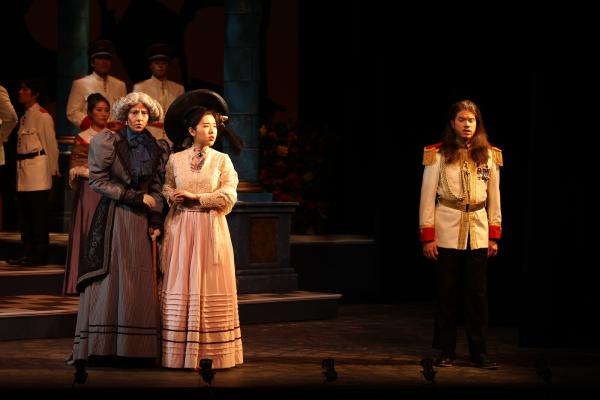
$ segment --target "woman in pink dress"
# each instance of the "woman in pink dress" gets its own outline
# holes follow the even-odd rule
[[[201,106],[193,106],[185,114],[185,125],[193,140],[192,147],[171,155],[167,164],[163,194],[171,207],[166,219],[160,266],[163,276],[161,292],[162,338],[162,365],[171,368],[184,368],[197,369],[200,360],[206,358],[211,359],[213,369],[229,368],[244,362],[238,310],[236,280],[233,249],[226,218],[237,200],[238,176],[228,155],[212,148],[217,137],[217,128],[226,118],[217,112]]]
[[[91,122],[91,127],[76,136],[74,146],[70,157],[69,186],[75,190],[72,210],[71,225],[63,287],[63,293],[67,295],[77,295],[76,285],[79,271],[80,250],[85,242],[92,218],[101,197],[100,194],[90,189],[88,182],[89,174],[88,157],[90,141],[95,135],[106,127],[110,112],[110,105],[107,99],[99,93],[92,93],[87,100],[87,113]]]

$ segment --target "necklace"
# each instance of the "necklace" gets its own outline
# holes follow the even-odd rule
[[[193,147],[191,154],[192,154],[190,162],[190,167],[192,172],[200,172],[204,163],[206,156],[207,151],[203,152],[201,151],[203,150],[197,150]]]

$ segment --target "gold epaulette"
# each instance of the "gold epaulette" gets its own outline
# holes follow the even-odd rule
[[[435,163],[437,153],[441,144],[441,142],[439,143],[427,146],[424,148],[423,157],[423,165],[431,165]]]
[[[503,163],[502,150],[496,147],[493,146],[491,147],[492,151],[493,162],[499,166],[503,166]]]

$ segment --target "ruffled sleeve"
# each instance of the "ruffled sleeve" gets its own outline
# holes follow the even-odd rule
[[[230,213],[237,200],[237,195],[238,175],[234,168],[230,158],[227,154],[224,154],[218,165],[218,172],[220,172],[219,184],[217,189],[213,192],[209,193],[203,193],[199,194],[199,203],[202,208],[214,209],[225,215]]]

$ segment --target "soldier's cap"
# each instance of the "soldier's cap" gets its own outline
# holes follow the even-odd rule
[[[102,39],[103,40],[97,40],[90,45],[88,51],[89,59],[93,59],[97,57],[104,57],[113,58],[115,51],[113,43],[111,41]]]
[[[171,46],[165,43],[156,43],[147,47],[145,52],[145,56],[149,62],[157,60],[163,60],[170,61],[172,58],[172,54],[173,54]]]

